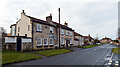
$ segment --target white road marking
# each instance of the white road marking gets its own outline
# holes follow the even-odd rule
[[[117,66],[120,64],[115,64]]]
[[[113,52],[111,58],[111,60],[114,54]]]
[[[111,65],[111,63],[108,63],[108,65]]]

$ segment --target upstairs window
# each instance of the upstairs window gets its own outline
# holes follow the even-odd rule
[[[53,27],[50,27],[50,33],[53,33]]]
[[[66,29],[66,35],[68,35],[68,31]]]
[[[30,31],[30,25],[28,25],[28,31]]]
[[[70,32],[70,36],[74,35],[72,34],[74,33]]]
[[[64,35],[64,31],[65,30],[61,29],[61,34]]]
[[[18,32],[20,32],[20,27],[18,27]]]
[[[37,31],[42,31],[42,25],[38,24],[37,25]]]
[[[62,44],[64,44],[64,38],[61,38]]]

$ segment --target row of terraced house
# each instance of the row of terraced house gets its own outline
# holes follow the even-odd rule
[[[25,14],[24,9],[21,14],[21,18],[16,22],[17,23],[10,26],[11,30],[11,36],[9,37],[24,37],[31,38],[31,46],[29,43],[27,46],[23,45],[22,46],[21,48],[23,49],[29,46],[29,49],[34,50],[44,49],[51,48],[59,47],[59,26],[60,28],[60,47],[78,46],[80,46],[84,45],[84,41],[87,40],[90,42],[92,43],[90,44],[94,43],[91,41],[95,40],[89,35],[90,36],[84,36],[76,32],[72,28],[68,27],[68,23],[66,22],[65,21],[64,25],[58,23],[53,21],[52,18],[52,14],[49,15],[51,16],[47,16],[46,19],[47,20],[43,20],[32,17]]]

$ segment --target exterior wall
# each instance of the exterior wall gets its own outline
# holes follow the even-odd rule
[[[74,45],[72,46],[79,46],[79,41],[74,40]]]
[[[64,38],[64,45],[65,43],[64,47],[66,47],[66,40],[68,40],[69,42],[68,46],[70,46],[70,40],[71,38],[72,40],[72,44],[71,45],[73,45],[74,41],[74,35],[73,31],[68,30],[64,29],[63,28],[64,32],[64,34],[61,34],[61,31],[60,31],[61,36],[60,34],[60,39]],[[66,35],[66,31],[68,31],[68,35]],[[70,32],[72,32],[72,36],[70,36]],[[60,42],[62,46],[62,41],[63,40],[60,40],[61,42]],[[60,29],[61,30],[63,29],[61,27]]]
[[[84,37],[84,41],[85,41],[89,42],[86,44],[93,45],[94,44],[94,40],[93,39],[85,38]]]
[[[7,43],[3,45],[2,46],[2,51],[16,51],[16,43]]]
[[[31,18],[29,18],[23,14],[21,14],[21,18],[16,24],[16,35],[19,36],[17,35],[21,36],[25,36],[26,33],[27,35],[27,37],[32,37],[32,25],[30,19]],[[28,31],[28,25],[30,25],[30,31]],[[20,31],[18,31],[18,26],[20,29]]]
[[[30,42],[28,43],[22,43],[22,51],[25,51],[32,50],[32,43]]]
[[[84,37],[80,36],[80,45],[81,47],[84,43]]]
[[[50,46],[49,42],[50,36],[50,27],[52,27],[52,26],[45,25],[41,24],[42,26],[42,32],[37,32],[37,24],[40,24],[38,23],[33,22],[33,28],[34,26],[33,33],[33,50],[42,49],[46,48],[54,48],[55,44],[56,46],[58,44],[57,39],[57,31],[55,27],[53,27],[53,35],[54,35],[53,42],[53,46],[51,47]],[[37,37],[42,39],[42,46],[38,47],[37,46]],[[46,38],[48,39],[48,44],[45,46],[43,43],[43,39]]]
[[[11,36],[16,36],[16,25],[12,26],[11,27]]]

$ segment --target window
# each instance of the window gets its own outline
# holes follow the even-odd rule
[[[50,33],[53,33],[53,27],[50,27]]]
[[[18,32],[20,32],[20,27],[18,27]]]
[[[64,44],[64,38],[61,38],[62,44]]]
[[[65,35],[64,34],[64,30],[62,29],[61,29],[61,34]]]
[[[37,25],[37,31],[42,31],[42,25],[38,24]]]
[[[37,38],[37,46],[42,46],[42,38]]]
[[[30,25],[28,25],[28,31],[30,31]]]
[[[70,32],[70,36],[72,36],[72,32]]]
[[[68,31],[66,29],[66,35],[68,35]]]
[[[48,39],[46,38],[44,38],[44,45],[48,45]]]
[[[50,39],[49,42],[50,45],[53,45],[53,39]]]
[[[72,42],[72,39],[70,39],[70,44],[74,44]]]

